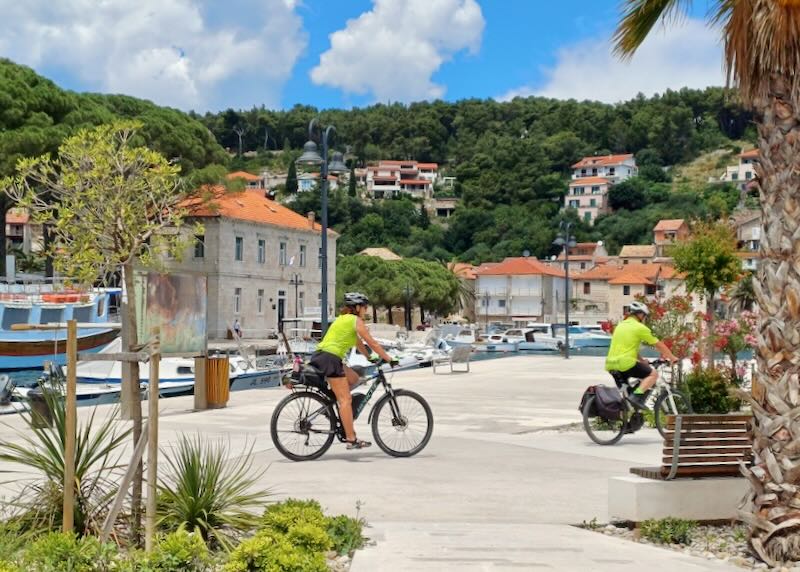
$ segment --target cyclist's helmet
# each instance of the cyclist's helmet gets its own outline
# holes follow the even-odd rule
[[[649,315],[649,310],[647,306],[643,303],[638,301],[635,301],[630,304],[630,313],[633,314],[640,313],[645,315]]]
[[[369,300],[367,296],[361,293],[357,292],[349,292],[344,295],[344,304],[347,306],[354,307],[359,305],[363,305],[365,306],[369,304]]]

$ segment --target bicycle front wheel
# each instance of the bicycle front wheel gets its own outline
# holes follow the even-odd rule
[[[608,421],[598,416],[590,417],[591,411],[596,410],[594,401],[597,397],[593,395],[586,402],[582,411],[583,425],[586,432],[592,441],[600,445],[612,445],[618,442],[624,434],[627,427],[627,422],[629,411],[626,404],[619,420]]]
[[[314,392],[302,391],[289,396],[279,403],[273,414],[270,425],[272,441],[280,453],[292,461],[302,461],[316,459],[325,453],[331,445],[335,436],[335,415],[330,403]]]
[[[407,390],[399,389],[394,391],[394,395],[387,394],[377,402],[372,413],[372,432],[377,445],[387,454],[397,457],[410,457],[424,449],[431,437],[433,428],[433,414],[428,404],[419,394]]]
[[[672,399],[670,399],[670,393],[663,391],[656,400],[654,406],[654,418],[656,427],[663,438],[666,438],[667,422],[667,415],[690,414],[693,412],[689,398],[679,391],[671,391],[671,395]]]

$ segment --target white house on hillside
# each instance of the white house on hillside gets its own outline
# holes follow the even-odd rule
[[[740,190],[744,190],[749,183],[754,179],[756,175],[754,165],[758,160],[759,153],[757,148],[743,152],[739,156],[739,164],[726,167],[726,171],[720,176],[719,181],[732,183]]]
[[[404,193],[417,198],[430,198],[433,192],[433,188],[438,176],[438,163],[419,163],[415,161],[405,161],[383,160],[376,165],[370,166],[366,169],[366,183],[368,194],[376,199],[389,198]]]
[[[571,167],[573,171],[568,192],[565,198],[565,207],[576,209],[581,219],[592,224],[599,215],[609,212],[608,194],[611,186],[637,174],[638,170],[634,156],[630,154],[585,157]]]

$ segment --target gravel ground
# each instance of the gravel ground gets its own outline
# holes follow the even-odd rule
[[[725,561],[742,567],[746,569],[765,570],[770,570],[774,572],[800,572],[800,562],[792,567],[780,567],[770,568],[765,564],[758,561],[750,555],[747,545],[747,527],[742,525],[722,526],[699,526],[693,531],[690,544],[686,545],[676,544],[658,544],[642,537],[638,529],[631,529],[626,526],[610,524],[604,525],[591,522],[580,525],[584,528],[607,535],[615,536],[636,542],[657,546],[701,558]]]

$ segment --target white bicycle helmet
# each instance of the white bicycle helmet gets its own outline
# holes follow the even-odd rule
[[[354,306],[363,305],[365,306],[369,304],[369,300],[367,296],[361,293],[357,292],[349,292],[344,295],[344,304],[347,306]]]
[[[630,313],[632,314],[641,313],[645,315],[649,315],[649,310],[647,306],[643,302],[635,301],[630,304]]]

